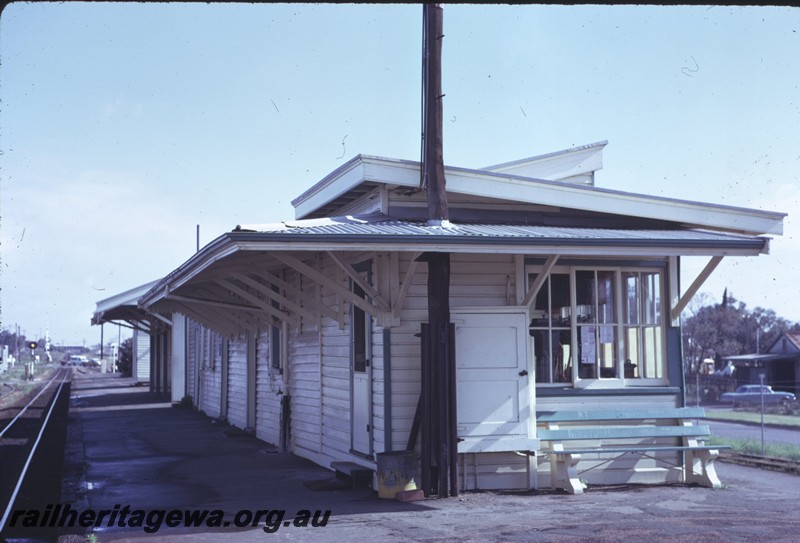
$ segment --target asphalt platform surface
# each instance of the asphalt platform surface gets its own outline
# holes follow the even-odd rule
[[[335,479],[332,472],[294,455],[277,452],[273,446],[188,408],[174,408],[130,381],[112,374],[76,373],[72,387],[62,500],[76,510],[128,510],[146,512],[175,510],[220,511],[210,527],[170,527],[164,522],[151,534],[142,527],[103,527],[71,531],[84,536],[61,535],[60,542],[86,541],[86,534],[93,532],[98,543],[153,540],[166,542],[369,541],[374,543],[459,541],[708,543],[759,542],[800,542],[800,476],[717,462],[717,472],[726,488],[719,490],[684,485],[596,487],[579,496],[552,492],[468,492],[457,498],[427,500],[408,503],[379,499],[375,491],[351,489]],[[321,512],[317,524],[322,524],[325,511],[331,511],[326,525],[315,527],[297,516],[300,511]],[[241,527],[249,512],[265,511],[256,527]]]

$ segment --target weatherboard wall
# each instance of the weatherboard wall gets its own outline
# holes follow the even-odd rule
[[[247,357],[248,339],[246,334],[240,334],[229,340],[228,345],[227,411],[227,421],[233,426],[243,429],[247,427]]]
[[[406,448],[420,392],[421,350],[419,334],[421,322],[427,322],[427,264],[419,264],[400,313],[400,324],[391,329],[392,448],[402,450]],[[451,260],[450,301],[451,310],[461,308],[483,308],[516,305],[516,262],[513,255],[452,254]],[[459,454],[459,482],[462,489],[528,488],[528,463],[526,458],[513,453]],[[410,255],[401,253],[399,261],[399,277],[404,277],[411,262]],[[469,401],[460,397],[458,401]]]
[[[271,361],[271,352],[270,331],[259,331],[256,346],[256,437],[271,444],[278,445],[280,441],[281,401],[282,395],[286,393],[281,372],[276,368],[272,368]]]
[[[280,442],[281,399],[284,394],[291,394],[290,451],[326,467],[334,460],[346,460],[375,468],[372,459],[353,453],[352,434],[351,320],[350,303],[341,304],[339,294],[290,270],[283,270],[283,277],[292,287],[340,313],[340,319],[301,317],[298,323],[286,327],[287,364],[282,373],[271,365],[270,331],[260,331],[255,346],[255,431],[258,438],[276,445]],[[427,264],[417,263],[401,307],[395,308],[394,317],[383,315],[371,319],[371,455],[386,450],[404,450],[407,444],[420,392],[420,323],[427,321]],[[522,287],[518,287],[522,258],[512,255],[452,254],[451,263],[450,309],[516,307]],[[459,454],[459,480],[462,489],[492,489],[529,488],[537,477],[539,486],[549,485],[549,465],[546,457],[540,459],[538,467],[527,457],[513,453]],[[639,406],[673,406],[679,403],[677,393],[653,395],[623,391],[601,395],[587,395],[569,388],[537,399],[532,388],[531,409],[635,408]],[[235,427],[247,428],[248,339],[244,333],[228,341],[227,421]],[[591,483],[650,482],[673,481],[678,471],[657,466],[652,459],[624,459],[591,471],[586,479]],[[221,384],[212,368],[204,367],[202,337],[198,338],[199,324],[189,328],[189,344],[201,345],[196,349],[188,349],[189,362],[188,380],[197,379],[195,402],[208,414],[220,413]],[[346,255],[350,266],[370,259],[373,263],[372,285],[387,299],[394,299],[415,254],[362,253]],[[342,286],[350,288],[350,279],[327,254],[303,260]],[[384,350],[384,326],[389,328],[390,345]],[[591,468],[591,458],[583,461]]]
[[[328,467],[331,457],[327,457],[323,450],[323,440],[322,407],[324,401],[322,383],[321,337],[318,323],[302,319],[300,325],[289,327],[288,347],[291,399],[291,443],[293,452]],[[314,290],[308,280],[296,273],[289,273],[287,279],[293,287],[310,294]]]
[[[318,297],[327,307],[340,307],[342,323],[324,317],[313,323],[303,318],[300,326],[289,327],[288,354],[290,375],[292,452],[326,466],[336,460],[346,460],[375,468],[371,460],[352,451],[351,321],[349,303],[341,306],[336,293],[289,272],[286,279],[307,294]],[[396,313],[397,321],[390,326],[391,400],[385,395],[386,385],[383,327],[377,318],[371,318],[371,353],[370,368],[371,454],[388,450],[402,450],[406,448],[420,392],[420,323],[427,320],[427,285],[426,264],[420,264],[412,280],[402,309]],[[492,307],[509,305],[515,301],[515,260],[513,256],[454,255],[452,260],[451,307]],[[466,488],[473,488],[476,472],[479,488],[525,488],[528,480],[527,460],[512,453],[486,453],[461,458],[460,477],[465,473]],[[403,278],[411,261],[411,252],[395,258],[373,252],[349,256],[351,266],[369,259],[373,264],[373,284],[379,291],[391,288],[387,277]],[[330,258],[317,259],[315,264],[325,275],[348,287],[349,279]],[[391,412],[391,421],[386,420],[386,412]],[[386,298],[391,298],[390,292],[382,292]],[[259,386],[266,382],[261,376]]]
[[[221,405],[222,361],[224,341],[219,334],[187,318],[186,332],[187,338],[187,392],[197,409],[211,417],[217,418],[221,416]]]
[[[186,356],[187,360],[186,377],[186,395],[191,398],[193,406],[197,406],[198,394],[197,381],[198,377],[199,357],[199,350],[196,345],[200,335],[200,326],[195,320],[187,319],[186,326]]]
[[[136,382],[143,383],[148,383],[150,380],[150,349],[151,343],[149,334],[137,330],[133,331],[135,360],[134,363],[134,372],[133,376]]]
[[[221,406],[222,356],[223,340],[221,336],[211,330],[206,329],[203,334],[200,376],[201,400],[202,411],[211,417],[218,419],[221,415]]]

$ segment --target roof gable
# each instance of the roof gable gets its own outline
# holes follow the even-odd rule
[[[768,351],[768,353],[775,354],[800,353],[800,334],[797,334],[786,332],[775,341]]]
[[[604,142],[581,148],[571,154],[553,154],[491,167],[500,171],[445,167],[445,174],[448,193],[515,203],[519,206],[549,206],[556,209],[570,209],[593,213],[656,220],[693,228],[701,228],[750,234],[782,234],[784,213],[780,213],[632,193],[511,174],[510,171],[527,171],[554,158],[573,159],[585,152],[584,164],[604,146]],[[408,194],[419,190],[419,162],[358,155],[306,191],[292,202],[297,219],[342,215],[342,210],[349,210],[353,203],[379,187],[389,190],[407,189]],[[564,167],[561,174],[578,171]],[[585,170],[593,166],[575,166]]]
[[[138,300],[155,286],[160,280],[155,280],[105,299],[101,300],[96,303],[96,308],[91,320],[92,324],[101,324],[119,318],[126,315],[128,309],[132,309],[136,311]]]

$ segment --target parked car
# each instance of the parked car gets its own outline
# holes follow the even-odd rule
[[[737,388],[735,392],[722,393],[721,401],[732,403],[736,406],[739,405],[759,405],[762,399],[762,390],[764,405],[771,405],[796,401],[795,395],[789,392],[773,391],[771,386],[763,385],[744,385]]]
[[[68,360],[68,364],[72,366],[81,366],[88,362],[88,357],[81,355],[71,355]]]

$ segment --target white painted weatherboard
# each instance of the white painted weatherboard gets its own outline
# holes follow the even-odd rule
[[[184,315],[177,313],[173,313],[172,318],[172,365],[171,374],[172,378],[171,395],[171,401],[174,403],[180,402],[185,395],[186,391],[187,340],[187,320]]]
[[[187,319],[186,330],[187,351],[186,354],[187,361],[186,384],[186,395],[190,397],[194,406],[197,406],[198,392],[197,386],[198,366],[199,350],[196,342],[200,340],[200,325],[191,319]]]
[[[216,333],[208,329],[203,329],[202,340],[202,354],[200,370],[200,394],[199,407],[206,415],[216,418],[220,416],[221,412],[220,400],[221,396],[222,345],[224,340]]]
[[[228,387],[227,399],[228,403],[227,410],[228,422],[233,426],[244,429],[247,425],[247,405],[246,401],[247,391],[247,336],[242,334],[229,341],[228,379],[227,383]]]
[[[282,376],[278,370],[271,367],[271,347],[270,337],[271,331],[261,331],[258,336],[256,356],[257,365],[256,372],[256,437],[274,445],[278,445],[280,441],[281,400],[285,391]]]
[[[134,361],[133,376],[136,382],[142,383],[146,383],[150,381],[150,337],[149,333],[142,332],[138,330],[134,330],[133,334],[134,352],[135,359]]]

